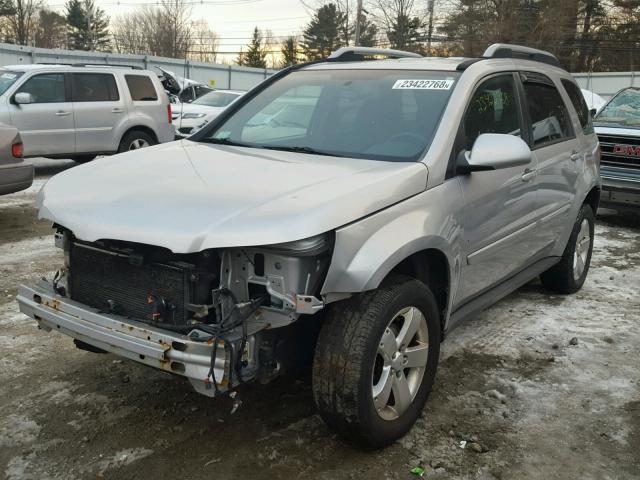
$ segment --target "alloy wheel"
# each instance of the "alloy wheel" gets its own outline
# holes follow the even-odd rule
[[[129,150],[134,150],[150,146],[150,144],[144,139],[136,139],[131,142],[129,146]]]
[[[574,280],[578,280],[581,277],[586,267],[591,243],[590,224],[587,218],[582,220],[579,232],[577,237],[573,265]]]
[[[429,353],[428,330],[426,319],[423,314],[418,308],[410,306],[395,314],[385,329],[378,345],[373,372],[372,385],[372,395],[375,408],[379,416],[386,420],[394,420],[401,416],[409,407],[413,401],[420,387],[424,375]]]

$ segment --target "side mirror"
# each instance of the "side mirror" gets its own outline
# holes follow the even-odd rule
[[[589,112],[593,118],[596,115],[597,111],[597,109],[595,108],[593,108],[589,110]]]
[[[458,173],[465,174],[477,171],[487,171],[528,165],[531,161],[532,155],[530,148],[521,138],[513,135],[505,134],[482,134],[476,140],[470,152],[465,152],[465,156],[466,164],[460,164],[457,169]]]
[[[26,92],[15,93],[14,99],[15,103],[20,105],[25,104],[30,104],[34,101],[33,97],[30,93]]]

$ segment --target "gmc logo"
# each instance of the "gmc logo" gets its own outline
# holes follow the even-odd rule
[[[640,146],[624,145],[619,145],[619,144],[614,146],[613,151],[614,154],[620,154],[624,155],[640,157]]]

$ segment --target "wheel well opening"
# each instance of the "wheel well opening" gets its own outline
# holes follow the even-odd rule
[[[404,260],[395,267],[389,272],[388,276],[395,275],[406,275],[417,279],[428,285],[435,297],[441,314],[440,322],[443,332],[449,295],[449,267],[447,259],[444,253],[438,250],[430,249],[415,253]]]
[[[597,187],[593,187],[586,197],[584,203],[590,205],[594,214],[597,214],[597,211],[600,199],[600,189]]]
[[[157,137],[154,131],[148,127],[144,126],[134,126],[125,131],[123,135],[122,134],[122,139],[128,134],[136,131],[143,132],[149,135],[153,138],[155,142],[159,142],[158,141]]]

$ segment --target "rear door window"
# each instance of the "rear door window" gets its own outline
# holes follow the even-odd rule
[[[150,78],[143,75],[124,75],[133,101],[158,101],[158,96],[156,90]]]
[[[115,101],[119,100],[119,95],[115,79],[112,74],[94,73],[72,73],[73,83],[72,96],[73,102],[100,102]]]
[[[594,133],[594,130],[590,113],[582,92],[574,82],[566,79],[562,79],[562,83],[575,109],[585,136],[586,135]]]
[[[27,93],[31,94],[33,103],[58,103],[66,101],[65,94],[65,82],[63,73],[48,73],[44,74],[35,75],[30,78],[18,89],[16,93]]]
[[[521,75],[523,83],[526,103],[531,123],[533,144],[534,149],[571,139],[574,135],[568,111],[555,85],[550,78],[542,74],[526,72]]]

